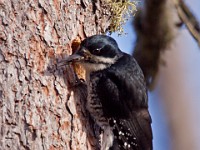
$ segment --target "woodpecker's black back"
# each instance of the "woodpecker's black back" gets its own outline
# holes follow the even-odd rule
[[[125,149],[140,150],[152,150],[152,142],[151,119],[148,110],[146,85],[145,84],[143,74],[137,63],[134,58],[127,54],[123,53],[123,55],[117,60],[115,64],[111,65],[109,68],[95,72],[91,73],[91,78],[99,76],[96,87],[97,94],[100,99],[102,103],[103,112],[106,117],[110,118],[110,125],[113,126],[113,131],[116,138],[115,138],[113,147],[110,149],[117,149],[117,147],[121,150]],[[131,144],[129,149],[127,145],[123,148],[124,143],[126,145]]]

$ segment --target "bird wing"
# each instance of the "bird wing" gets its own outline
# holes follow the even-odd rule
[[[127,57],[123,57],[116,63],[109,68],[105,70],[99,72],[94,76],[99,76],[98,78],[99,80],[97,84],[96,89],[97,94],[101,101],[105,112],[103,113],[108,117],[119,117],[121,118],[129,116],[129,113],[133,111],[135,109],[142,108],[146,108],[148,107],[147,100],[147,92],[145,83],[142,71],[141,70],[136,62],[133,58]]]
[[[118,66],[113,66],[108,70],[102,74],[97,85],[97,93],[102,103],[103,112],[106,117],[111,118],[110,123],[113,127],[113,130],[117,136],[116,143],[120,145],[125,145],[119,149],[125,149],[130,146],[134,150],[152,150],[152,139],[151,122],[151,118],[148,111],[146,87],[144,81],[142,72],[140,72],[139,66],[135,66],[135,61],[127,63],[128,65]],[[120,63],[119,63],[115,65],[120,65]]]
[[[137,111],[134,113],[132,115],[129,119],[121,119],[119,118],[110,120],[112,126],[113,123],[113,131],[116,138],[115,137],[114,143],[114,147],[119,147],[120,149],[121,150],[125,149],[134,150],[152,150],[152,136],[151,125],[150,117],[148,112],[149,111],[144,109],[144,110]],[[117,123],[114,124],[113,121]]]

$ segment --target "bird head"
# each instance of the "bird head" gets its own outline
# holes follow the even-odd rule
[[[105,69],[115,63],[122,54],[122,53],[118,47],[118,46],[115,40],[112,38],[108,36],[104,35],[96,35],[89,37],[82,41],[80,45],[80,47],[77,51],[77,52],[67,58],[66,62],[74,62],[79,64],[83,66],[86,70],[87,73],[87,71],[91,72]]]

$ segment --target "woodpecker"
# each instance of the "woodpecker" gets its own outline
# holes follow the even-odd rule
[[[76,53],[70,56],[65,60],[67,63],[74,62],[83,66],[86,71],[86,81],[88,94],[87,99],[87,108],[90,114],[98,126],[102,129],[101,150],[152,150],[152,141],[151,118],[148,109],[148,104],[147,91],[143,73],[136,61],[132,56],[121,51],[118,46],[115,40],[109,36],[105,35],[95,35],[90,37],[89,37],[82,41],[79,48]]]

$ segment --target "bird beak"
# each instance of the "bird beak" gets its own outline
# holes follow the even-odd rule
[[[79,55],[81,54],[76,53],[72,55],[71,55],[64,60],[66,63],[74,62],[78,62],[79,61],[84,60],[84,56]]]
[[[77,52],[60,61],[58,64],[60,64],[57,66],[62,66],[70,64],[72,62],[78,62],[82,61],[86,59],[85,56],[86,58],[85,51],[86,50],[78,50]]]
[[[74,53],[76,54],[71,55],[64,59],[59,62],[58,65],[59,67],[63,66],[68,65],[73,62],[78,62],[85,59],[84,58],[84,57],[78,54],[79,53]]]

